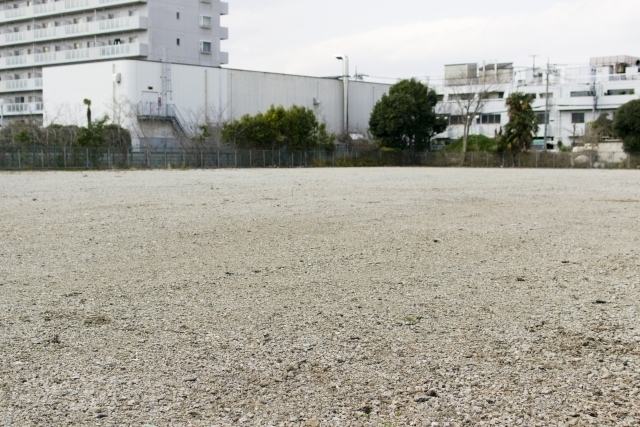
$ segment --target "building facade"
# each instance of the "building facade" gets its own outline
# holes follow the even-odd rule
[[[606,113],[608,119],[613,119],[618,108],[629,101],[640,98],[640,58],[629,56],[592,57],[588,65],[580,66],[548,67],[517,69],[511,63],[491,64],[458,64],[445,66],[445,79],[431,84],[440,95],[439,112],[449,118],[450,125],[446,131],[437,137],[444,142],[460,138],[463,134],[462,115],[471,98],[479,92],[487,92],[486,100],[473,119],[470,133],[494,137],[509,122],[505,100],[511,93],[520,92],[531,94],[534,99],[533,108],[541,125],[533,144],[543,148],[545,133],[550,147],[557,149],[559,145],[570,146],[579,143],[589,131],[588,124]]]
[[[318,120],[327,124],[328,130],[336,134],[344,133],[344,85],[340,79],[270,73],[184,64],[172,64],[150,61],[122,59],[111,61],[47,67],[43,72],[44,96],[44,124],[86,125],[86,117],[82,103],[83,99],[91,99],[94,118],[106,115],[131,131],[134,149],[147,146],[172,148],[181,142],[179,138],[193,136],[203,124],[216,126],[228,121],[268,110],[271,105],[288,108],[294,105],[306,107],[314,111]],[[351,81],[348,90],[349,132],[365,134],[368,127],[369,117],[375,105],[390,88],[387,84]]]
[[[41,123],[43,114],[43,69],[51,66],[133,58],[150,61],[159,61],[215,67],[228,63],[228,53],[220,51],[220,41],[228,38],[228,29],[220,26],[220,16],[228,14],[228,4],[217,0],[203,0],[188,2],[181,0],[42,0],[1,0],[0,7],[0,97],[4,119],[33,120]]]

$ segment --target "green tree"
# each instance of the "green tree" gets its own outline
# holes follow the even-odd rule
[[[290,150],[303,150],[317,148],[332,149],[334,136],[328,132],[325,124],[318,121],[313,110],[298,106],[293,106],[287,110],[283,106],[276,107],[272,106],[265,112],[252,116],[246,115],[223,126],[222,133],[223,142],[233,144],[239,148],[252,149],[274,149],[286,148]]]
[[[446,130],[447,124],[446,120],[438,117],[435,112],[435,108],[438,101],[436,92],[424,84],[414,79],[400,81],[391,87],[388,94],[383,95],[382,99],[376,104],[370,117],[369,123],[370,131],[381,147],[412,151],[422,151],[430,149],[432,137]]]
[[[538,133],[539,128],[538,121],[532,107],[533,99],[533,95],[520,92],[514,92],[507,98],[506,103],[508,110],[509,121],[505,127],[504,134],[500,140],[502,150],[515,151],[525,151],[530,148],[534,135]]]
[[[633,100],[621,106],[616,112],[613,123],[613,128],[616,133],[623,141],[624,150],[628,153],[640,153],[640,100]]]
[[[78,132],[77,145],[81,147],[96,148],[105,146],[106,141],[105,134],[105,128],[109,117],[105,116],[103,118],[93,121],[86,127],[80,128]]]

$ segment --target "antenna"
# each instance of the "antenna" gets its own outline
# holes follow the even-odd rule
[[[533,59],[533,73],[535,76],[536,66],[536,57],[540,56],[537,54],[533,54],[535,55],[528,55],[531,56]]]

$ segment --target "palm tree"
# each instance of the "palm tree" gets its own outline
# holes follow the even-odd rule
[[[83,102],[87,107],[87,115],[88,127],[90,128],[92,124],[91,109],[91,100],[87,99],[84,99]]]
[[[520,92],[514,92],[507,98],[506,103],[508,110],[509,121],[505,127],[504,135],[502,138],[502,145],[504,149],[509,150],[525,151],[530,148],[534,135],[538,133],[539,127],[538,121],[532,107],[533,99],[533,95]]]

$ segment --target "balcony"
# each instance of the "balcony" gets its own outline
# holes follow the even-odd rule
[[[220,27],[220,40],[228,40],[229,36],[229,32],[228,27]]]
[[[33,79],[26,79],[6,80],[0,81],[0,93],[17,92],[26,91],[41,90],[43,85],[42,84],[42,78],[35,78]]]
[[[141,3],[146,3],[147,0],[65,0],[63,1],[51,1],[48,3],[35,4],[27,7],[6,9],[0,11],[0,23],[5,23],[15,21],[31,20],[36,18],[66,14],[89,10],[109,8],[123,5]]]
[[[4,116],[28,115],[35,114],[41,115],[43,112],[43,102],[32,102],[30,103],[24,103],[4,104],[2,107]]]
[[[121,44],[82,49],[72,49],[53,52],[39,53],[32,55],[11,56],[0,58],[0,70],[33,67],[39,67],[48,65],[105,60],[119,58],[146,57],[148,54],[148,45],[139,43],[130,43],[128,44]]]
[[[44,42],[64,38],[82,37],[92,35],[106,34],[116,32],[139,30],[147,29],[147,18],[140,16],[133,16],[92,22],[38,29],[22,32],[6,33],[0,36],[0,47],[10,45],[29,44],[37,42]]]

